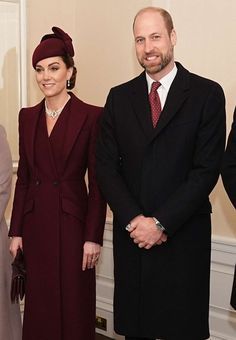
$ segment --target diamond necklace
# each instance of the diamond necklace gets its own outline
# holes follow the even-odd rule
[[[69,95],[64,105],[62,105],[64,106],[56,110],[52,110],[48,109],[46,102],[45,100],[45,111],[48,116],[54,119],[59,116],[62,111],[69,100],[70,98],[70,97]]]

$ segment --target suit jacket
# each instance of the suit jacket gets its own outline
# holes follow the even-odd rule
[[[229,197],[231,201],[235,208],[236,208],[236,109],[235,107],[234,113],[234,117],[231,129],[229,135],[225,152],[224,157],[222,169],[222,177],[224,186]]]
[[[209,335],[208,322],[209,281],[211,233],[210,218],[211,207],[208,197],[218,178],[225,140],[225,101],[222,89],[217,83],[188,72],[183,66],[177,63],[178,71],[169,91],[165,105],[156,128],[152,127],[145,73],[130,81],[110,90],[104,111],[97,151],[97,175],[102,190],[114,214],[114,229],[115,299],[114,303],[115,327],[117,333],[155,338],[188,339],[192,329],[196,330],[195,338],[199,339]],[[154,247],[149,250],[140,249],[133,243],[125,229],[130,220],[139,214],[156,217],[166,229],[168,236],[168,241],[160,247]],[[195,311],[188,312],[190,302]],[[195,293],[201,291],[201,296]]]
[[[10,229],[10,236],[23,236],[23,248],[27,275],[23,331],[23,340],[69,339],[73,340],[82,339],[94,340],[95,334],[95,270],[82,271],[83,246],[85,241],[89,241],[102,244],[106,207],[106,203],[102,197],[95,178],[95,149],[101,108],[84,103],[72,94],[71,98],[65,106],[54,127],[49,139],[47,133],[44,104],[44,100],[35,107],[22,109],[19,116],[20,156]],[[85,180],[85,174],[88,169],[88,189]]]
[[[7,204],[9,200],[11,191],[12,169],[12,160],[9,146],[7,142],[6,134],[4,129],[0,124],[0,272],[1,270],[0,279],[0,339],[17,340],[21,340],[21,321],[19,305],[12,305],[10,298],[11,274],[11,263],[12,259],[9,250],[8,229],[4,215]]]

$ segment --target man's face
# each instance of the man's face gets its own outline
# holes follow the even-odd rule
[[[155,77],[159,79],[168,73],[173,68],[174,62],[174,56],[173,52],[176,41],[176,35],[174,30],[169,34],[165,25],[165,23],[161,15],[158,12],[149,11],[140,13],[136,19],[134,26],[134,31],[135,45],[137,58],[140,64],[146,71],[151,77],[155,79]]]

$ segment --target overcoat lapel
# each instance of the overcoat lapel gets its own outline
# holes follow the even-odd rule
[[[135,79],[134,85],[132,90],[131,91],[131,98],[136,116],[140,124],[140,125],[144,132],[144,133],[148,139],[151,133],[153,133],[153,128],[151,118],[151,112],[149,103],[147,83],[145,73],[144,71],[140,76]]]
[[[149,141],[150,142],[159,135],[160,132],[165,128],[181,107],[188,96],[189,86],[189,72],[185,69],[179,63],[175,63],[177,64],[178,71],[169,91],[166,101],[156,128],[154,129],[152,125],[151,116],[151,111],[149,103],[148,95],[148,91],[146,77],[144,72],[138,77],[135,80],[132,92],[132,99],[136,116],[139,121],[142,128]]]
[[[35,143],[36,133],[40,115],[43,112],[44,108],[44,104],[45,100],[43,99],[39,104],[34,107],[31,108],[29,112],[29,116],[27,120],[25,121],[25,125],[27,122],[27,134],[25,134],[26,138],[25,146],[27,150],[27,154],[29,155],[29,160],[35,176],[37,179],[37,170],[35,166],[35,149],[34,147]],[[49,149],[50,158],[52,167],[54,171],[54,175],[57,176],[57,172],[56,168],[51,149]],[[48,144],[50,148],[50,145],[49,141],[48,139]],[[46,135],[47,133],[47,127],[45,127],[46,129]]]
[[[70,109],[70,113],[67,127],[68,131],[68,133],[66,133],[66,136],[63,148],[63,158],[64,162],[62,170],[65,168],[66,162],[73,146],[87,118],[87,113],[85,110],[85,106],[83,102],[77,98],[71,93],[70,92],[71,97],[71,101],[69,111]]]
[[[157,136],[158,136],[161,131],[165,128],[182,106],[184,102],[187,98],[189,94],[189,72],[183,68],[180,64],[177,63],[178,70],[176,76],[171,85],[166,101],[156,128],[157,129],[153,129],[153,133],[150,139],[150,141]]]

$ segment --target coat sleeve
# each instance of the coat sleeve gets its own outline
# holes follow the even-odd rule
[[[134,198],[132,196],[120,172],[120,157],[119,148],[117,142],[112,106],[112,95],[110,91],[108,96],[103,115],[101,124],[101,128],[98,140],[97,151],[97,173],[98,181],[111,209],[115,214],[119,221],[120,225],[124,227],[136,216],[142,213],[141,209]]]
[[[235,107],[234,113],[234,117],[232,126],[228,139],[226,150],[224,156],[224,158],[222,168],[222,177],[224,186],[229,197],[231,201],[235,208],[236,208],[236,109]]]
[[[12,162],[10,150],[6,137],[6,134],[4,129],[1,125],[0,127],[0,180],[0,220],[1,222],[4,217],[4,215],[7,204],[9,200],[11,188],[12,174]]]
[[[29,182],[29,173],[28,169],[29,169],[25,151],[24,140],[23,117],[23,110],[21,110],[19,116],[19,159],[16,184],[14,196],[12,213],[9,234],[9,236],[22,236],[22,223],[24,210],[24,206],[26,195],[28,190]]]
[[[100,122],[100,110],[98,114],[95,110],[93,113],[92,125],[89,144],[88,153],[88,187],[89,191],[88,198],[88,208],[86,220],[85,241],[89,241],[97,243],[102,244],[106,213],[106,202],[102,195],[97,183],[95,167],[95,155],[96,145]]]
[[[225,119],[225,99],[223,91],[219,85],[215,83],[212,87],[202,109],[201,122],[196,137],[195,148],[191,167],[186,178],[182,183],[159,208],[153,211],[153,216],[155,216],[167,230],[168,235],[172,235],[181,228],[183,224],[187,222],[193,215],[199,211],[216,184],[220,173],[221,166],[225,145],[226,124]],[[209,212],[209,208],[208,210],[204,212]]]

